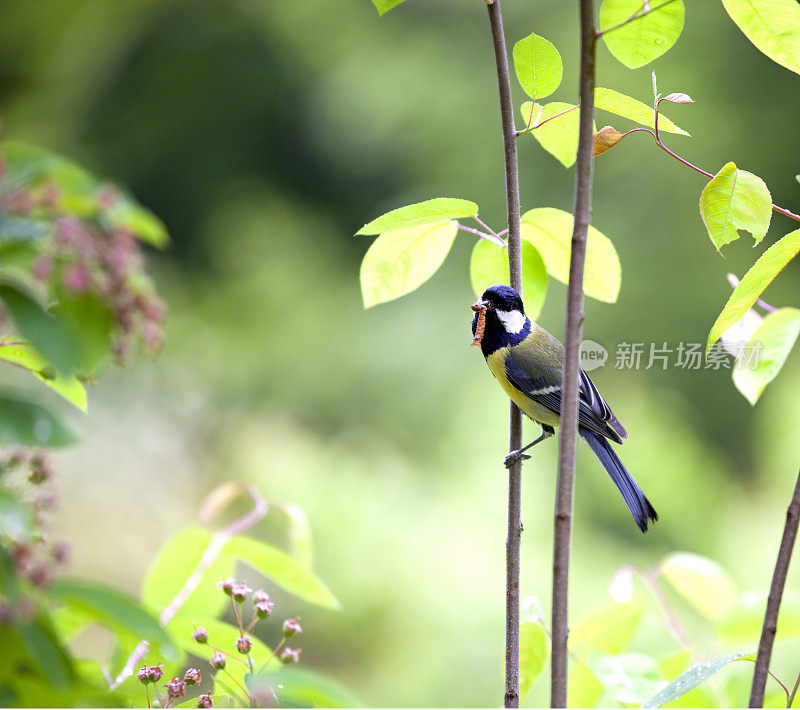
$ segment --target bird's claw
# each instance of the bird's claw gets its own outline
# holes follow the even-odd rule
[[[526,460],[532,457],[531,455],[517,451],[510,452],[504,459],[504,464],[507,469],[511,467],[517,460]]]

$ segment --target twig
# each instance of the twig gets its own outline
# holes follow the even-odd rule
[[[635,128],[628,131],[623,135],[627,135],[634,132],[645,132],[651,135],[654,139],[658,147],[680,162],[696,172],[709,178],[713,178],[714,174],[704,170],[678,155],[667,147],[661,140],[658,130],[658,118],[659,114],[658,107],[663,99],[657,102],[655,114],[655,131],[648,128]],[[800,221],[800,215],[794,213],[773,203],[771,206],[772,210],[782,214],[797,221]]]
[[[458,229],[475,235],[485,240],[496,244],[502,248],[506,247],[506,242],[496,234],[490,234],[477,229],[473,228],[457,223]]]
[[[562,405],[560,419],[558,473],[556,489],[554,532],[552,626],[551,707],[565,708],[567,703],[568,617],[568,581],[578,416],[579,347],[582,333],[583,309],[583,281],[587,233],[591,216],[594,145],[593,133],[596,39],[593,0],[580,0],[580,27],[581,33],[579,142],[576,165],[574,206],[574,224],[572,237],[565,324],[565,356]]]
[[[534,125],[529,125],[524,129],[516,132],[518,136],[537,129],[544,125],[548,122],[579,108],[580,106],[576,105],[561,111],[539,122],[538,119],[541,115],[542,111],[540,111],[537,121]]]
[[[800,674],[799,672],[791,692],[788,698],[786,707],[790,708],[792,707],[799,688],[800,688]]]
[[[757,298],[754,305],[756,305],[766,312],[769,313],[777,312],[777,308],[767,303],[763,299]],[[733,289],[737,288],[740,282],[740,280],[734,274],[730,273],[727,276],[729,283]]]
[[[599,38],[626,25],[662,8],[676,0],[668,0],[654,7],[649,7],[647,2],[645,0],[643,9],[633,14],[626,19],[617,24],[602,30],[596,31],[595,38]]]
[[[507,51],[503,30],[500,0],[486,0],[495,56],[504,147],[508,228],[508,251],[511,286],[522,295],[522,274],[519,181],[517,148]],[[506,550],[506,632],[505,655],[505,707],[519,707],[519,586],[521,525],[521,462],[517,460],[508,470],[508,520]],[[510,450],[520,449],[522,443],[522,413],[512,402],[510,408],[509,441]]]
[[[800,519],[800,471],[799,471],[792,498],[786,513],[786,521],[772,578],[759,645],[749,703],[750,708],[763,706],[766,678],[776,633],[779,611],[793,549]]]
[[[645,571],[640,573],[641,578],[650,591],[661,610],[665,620],[666,625],[668,629],[678,643],[685,648],[693,648],[694,645],[681,625],[675,612],[659,584],[656,578],[659,573],[658,566],[654,569]]]
[[[264,517],[269,509],[267,503],[254,486],[247,485],[246,490],[254,504],[252,509],[215,534],[209,543],[196,567],[169,605],[163,610],[159,618],[160,626],[165,627],[177,613],[201,581],[203,575],[215,561],[226,542],[231,538],[243,533],[252,527]],[[109,688],[113,690],[134,673],[136,667],[149,650],[149,643],[142,639],[129,657],[125,665]]]

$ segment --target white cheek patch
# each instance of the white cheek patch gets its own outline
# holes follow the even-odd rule
[[[523,328],[527,319],[525,315],[517,309],[509,312],[498,311],[496,311],[497,315],[507,332],[511,334],[518,334]]]

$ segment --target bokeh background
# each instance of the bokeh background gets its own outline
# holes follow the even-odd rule
[[[369,0],[214,0],[1,0],[0,5],[0,116],[4,138],[37,143],[127,187],[166,222],[174,242],[166,254],[151,253],[151,268],[171,310],[166,348],[158,359],[111,371],[91,393],[88,418],[64,410],[83,443],[58,457],[63,502],[54,527],[75,545],[72,572],[120,585],[135,594],[155,550],[174,532],[196,521],[198,501],[217,484],[233,478],[256,482],[268,497],[302,505],[316,536],[315,568],[344,604],[341,612],[317,611],[286,598],[283,611],[304,616],[303,663],[337,677],[367,704],[382,706],[496,705],[500,701],[503,640],[507,403],[470,343],[468,258],[474,239],[461,233],[442,271],[411,296],[364,312],[360,302],[357,267],[372,238],[352,236],[363,223],[392,208],[438,195],[477,200],[483,219],[501,229],[505,210],[496,87],[485,9],[479,0],[410,0],[380,20]],[[597,161],[594,224],[614,241],[622,263],[622,289],[617,305],[587,301],[585,335],[610,349],[613,360],[593,377],[631,434],[622,454],[662,518],[647,536],[640,535],[601,469],[585,447],[579,451],[571,602],[574,618],[606,602],[613,572],[626,563],[647,567],[672,550],[690,550],[720,561],[744,591],[766,589],[798,460],[800,360],[796,352],[754,409],[735,391],[728,371],[615,370],[612,353],[619,342],[702,342],[728,295],[727,271],[742,274],[762,250],[744,238],[717,255],[706,235],[696,206],[703,180],[637,134]],[[630,72],[600,47],[598,82],[650,103],[652,68],[663,92],[688,92],[697,103],[666,111],[694,137],[669,136],[670,146],[713,173],[730,159],[766,180],[777,203],[798,209],[800,79],[753,49],[716,2],[688,2],[685,32],[673,49],[651,66]],[[535,596],[549,615],[551,531],[556,445],[550,441],[524,468],[523,596]],[[564,57],[565,81],[552,100],[577,100],[577,7],[557,0],[506,1],[503,8],[509,44],[534,30],[554,42]],[[529,138],[520,149],[523,207],[571,208],[573,175]],[[775,306],[798,305],[799,265],[793,263],[764,296]],[[565,286],[552,280],[540,324],[561,337]],[[677,647],[654,617],[640,642],[666,653]],[[764,247],[795,227],[776,214]],[[269,516],[257,532],[281,542],[280,520]],[[778,646],[777,669],[789,671],[796,646]],[[527,704],[544,703],[547,688],[541,679]],[[707,632],[698,617],[687,618],[701,642]],[[788,588],[800,592],[800,571],[794,569]],[[623,128],[627,122],[605,115],[597,120]]]

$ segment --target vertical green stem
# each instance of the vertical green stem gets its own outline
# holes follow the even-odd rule
[[[517,147],[507,50],[503,30],[500,0],[486,0],[493,42],[497,74],[504,148],[508,229],[508,250],[511,286],[522,295],[522,274],[519,184]],[[516,461],[509,470],[508,495],[508,522],[506,548],[506,634],[505,657],[505,707],[519,707],[519,590],[521,525],[521,461]],[[522,413],[512,402],[510,409],[509,441],[510,451],[522,447]]]
[[[593,130],[596,34],[594,24],[593,0],[580,0],[580,31],[581,39],[579,140],[576,167],[574,202],[574,225],[572,238],[565,324],[565,360],[559,440],[559,453],[554,528],[551,689],[551,707],[565,708],[567,704],[568,582],[578,415],[579,349],[582,334],[583,308],[583,285],[586,239],[591,216],[594,145]]]

